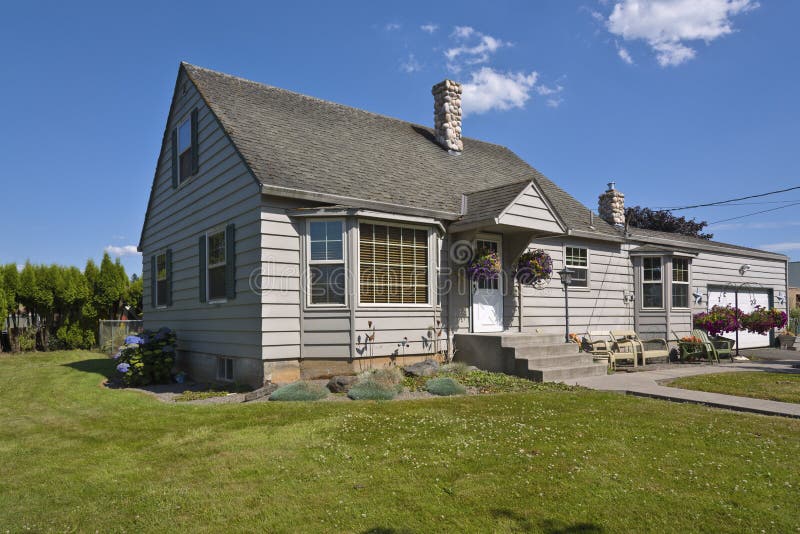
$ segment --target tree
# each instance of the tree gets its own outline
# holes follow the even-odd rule
[[[0,332],[2,332],[4,326],[7,320],[7,313],[5,313],[7,308],[6,295],[4,287],[4,281],[3,272],[4,271],[0,270]],[[3,350],[2,339],[0,339],[0,354]]]
[[[19,274],[17,265],[13,263],[0,267],[2,274],[5,297],[4,298],[6,306],[5,308],[0,309],[0,314],[5,320],[7,317],[10,323],[8,330],[9,343],[12,351],[17,350],[18,316],[18,312],[19,308],[18,299]]]
[[[128,290],[129,281],[124,269],[119,259],[113,263],[108,253],[104,253],[97,279],[97,284],[95,294],[95,300],[97,307],[99,318],[104,319],[115,319],[119,316],[119,311]]]
[[[143,280],[135,274],[134,274],[131,279],[126,300],[126,302],[134,311],[139,316],[141,316],[143,309]]]
[[[701,232],[709,224],[705,221],[697,221],[674,215],[669,210],[653,210],[645,207],[636,206],[625,209],[626,220],[629,225],[637,228],[667,232],[706,239],[713,239],[713,234]]]

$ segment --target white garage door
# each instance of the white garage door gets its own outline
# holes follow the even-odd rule
[[[745,313],[751,313],[757,305],[765,308],[769,308],[769,293],[765,290],[753,290],[746,288],[739,291],[738,298],[738,307]],[[739,348],[768,347],[770,343],[769,338],[769,334],[757,334],[741,330],[739,333]],[[724,290],[710,289],[708,293],[708,308],[718,305],[723,306],[729,305],[733,308],[735,301],[735,292],[732,290]],[[725,333],[724,337],[735,338],[735,333]]]

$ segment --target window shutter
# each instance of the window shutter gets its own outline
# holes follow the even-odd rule
[[[226,291],[226,298],[230,300],[234,299],[236,295],[235,280],[235,274],[236,266],[235,261],[236,257],[235,250],[235,225],[232,223],[227,225],[226,230],[226,237],[225,241],[226,245],[225,287]]]
[[[172,249],[167,249],[165,254],[166,258],[166,280],[167,306],[172,306],[172,294],[173,290],[172,279]]]
[[[199,239],[198,255],[199,259],[199,274],[198,278],[199,292],[199,300],[203,303],[207,301],[206,294],[206,278],[207,274],[206,267],[206,235],[201,235]]]
[[[172,147],[171,152],[171,166],[172,186],[174,189],[178,187],[178,142],[177,129],[173,129],[172,133],[171,142]]]
[[[156,257],[155,255],[151,257],[150,282],[151,280],[151,304],[152,308],[156,308],[157,277],[156,266]]]
[[[198,109],[194,108],[191,114],[191,157],[192,175],[197,174],[199,169],[199,157],[198,134]]]

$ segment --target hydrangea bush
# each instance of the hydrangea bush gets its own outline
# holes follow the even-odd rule
[[[157,384],[172,383],[172,374],[175,361],[175,344],[176,340],[174,332],[168,328],[164,327],[157,331],[146,331],[140,336],[129,336],[125,338],[125,343],[113,357],[117,362],[116,370],[120,373],[122,382],[128,386],[139,386]]]
[[[550,279],[553,271],[553,265],[552,258],[543,249],[538,249],[531,251],[529,250],[520,255],[515,264],[514,269],[514,274],[517,280],[524,284],[532,285],[538,282],[545,282]]]

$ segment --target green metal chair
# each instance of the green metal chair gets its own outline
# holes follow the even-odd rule
[[[714,358],[718,364],[719,362],[720,356],[726,356],[733,362],[733,356],[732,351],[734,342],[730,339],[718,337],[716,338],[711,338],[703,329],[696,329],[692,331],[692,335],[702,339],[704,343],[708,343],[713,351]]]
[[[698,343],[683,341],[673,329],[672,333],[675,338],[678,348],[681,360],[685,360],[690,357],[704,357],[710,361],[713,357],[713,346],[709,343]]]

